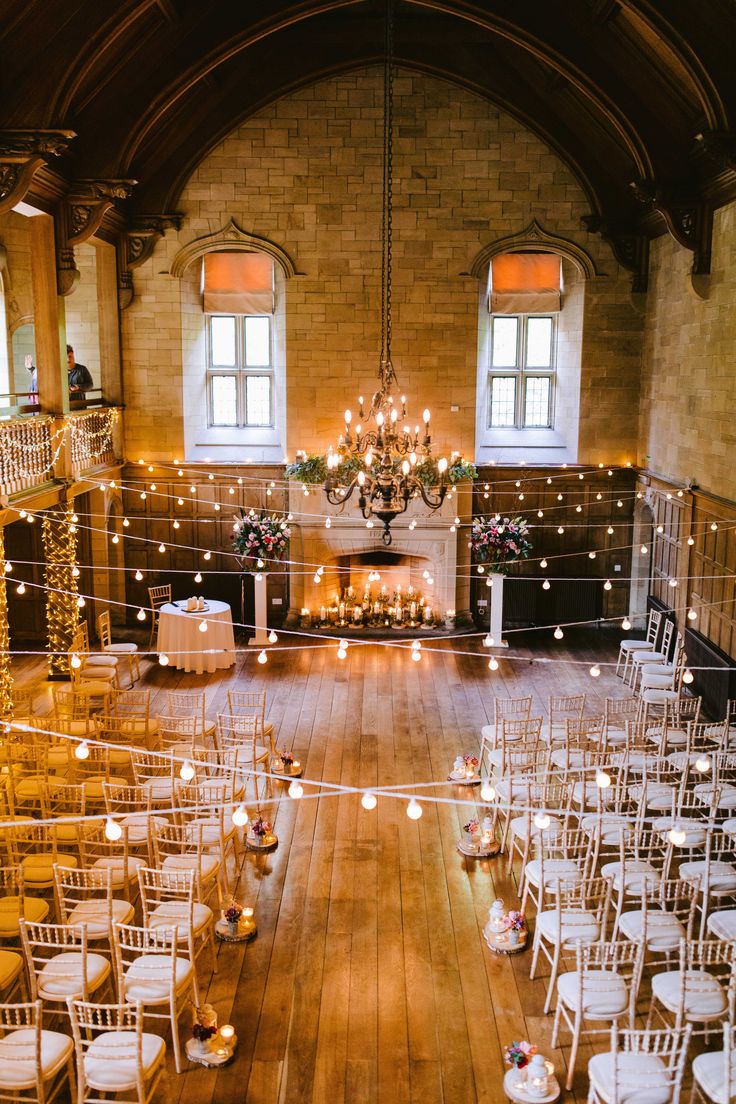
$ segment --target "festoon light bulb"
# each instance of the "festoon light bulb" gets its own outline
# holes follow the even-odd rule
[[[421,818],[423,810],[416,798],[412,798],[409,803],[407,809],[407,816],[411,819],[416,821]]]
[[[104,833],[107,839],[111,841],[118,841],[122,836],[123,830],[120,824],[111,817],[107,817],[104,830]]]
[[[362,795],[361,804],[363,808],[369,811],[374,809],[377,804],[377,799],[376,795],[370,792],[367,792]]]

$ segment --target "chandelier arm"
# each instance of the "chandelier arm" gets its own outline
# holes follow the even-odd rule
[[[440,508],[444,501],[447,492],[447,488],[446,484],[441,484],[438,489],[437,495],[433,498],[428,490],[419,480],[415,480],[415,483],[425,504],[432,509],[436,509]]]

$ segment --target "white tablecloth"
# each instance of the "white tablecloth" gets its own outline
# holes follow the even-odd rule
[[[159,654],[168,654],[170,665],[188,672],[203,673],[230,667],[235,664],[235,646],[231,610],[228,604],[221,601],[204,599],[209,610],[199,613],[186,611],[175,604],[166,604],[160,608],[157,649]],[[199,625],[203,620],[208,624],[207,632],[200,632]]]

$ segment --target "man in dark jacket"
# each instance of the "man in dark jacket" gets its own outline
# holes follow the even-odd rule
[[[89,371],[86,366],[75,362],[74,351],[72,345],[67,345],[67,353],[68,381],[70,394],[77,394],[83,398],[85,391],[93,387],[93,380]]]

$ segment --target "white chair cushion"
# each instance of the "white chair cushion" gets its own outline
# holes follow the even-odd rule
[[[544,831],[546,838],[555,838],[560,835],[563,829],[562,822],[553,817],[549,818],[550,822],[548,826],[543,830],[538,827],[526,817],[516,817],[509,823],[509,831],[511,835],[522,839],[526,839],[528,835],[539,836]]]
[[[573,800],[576,805],[582,808],[589,807],[595,807],[599,801],[600,790],[594,782],[576,782],[573,787]]]
[[[663,652],[645,648],[633,651],[632,656],[634,664],[653,663],[664,663],[669,658]]]
[[[153,816],[143,813],[141,814],[131,814],[122,818],[120,824],[128,829],[128,845],[136,845],[149,841],[152,828],[161,827],[167,823],[166,818]]]
[[[702,783],[695,786],[693,792],[696,798],[701,801],[706,805],[710,805],[714,799],[716,790],[720,791],[717,796],[717,807],[720,809],[732,809],[736,808],[736,786],[729,784],[725,784],[719,787],[712,784],[714,783]]]
[[[617,1070],[614,1064],[614,1055],[608,1052],[595,1055],[588,1062],[588,1073],[591,1085],[603,1100],[611,1103],[615,1098],[614,1077],[618,1082],[618,1104],[670,1104],[672,1097],[669,1078],[665,1064],[657,1055],[625,1053],[618,1054]]]
[[[108,681],[113,682],[116,677],[116,671],[114,667],[108,666],[102,667],[94,665],[86,664],[80,670],[80,677],[87,682]]]
[[[561,940],[560,936],[560,927],[556,910],[548,910],[538,915],[536,919],[536,928],[549,943],[573,943],[578,939],[584,942],[592,942],[598,939],[600,931],[600,926],[594,914],[590,912],[569,910],[561,910]]]
[[[723,1051],[711,1052],[696,1056],[692,1063],[693,1077],[709,1100],[716,1104],[729,1104],[736,1096],[736,1048],[731,1053],[731,1082],[728,1092],[725,1082],[726,1069]]]
[[[114,656],[101,653],[87,653],[82,658],[82,670],[91,667],[98,667],[115,669],[117,665],[117,660]]]
[[[736,891],[736,866],[721,860],[716,860],[710,862],[709,887],[711,892],[725,894]],[[681,863],[679,873],[681,878],[686,879],[699,878],[702,884],[705,878],[707,863],[704,859],[691,862]]]
[[[119,1092],[134,1089],[137,1083],[137,1049],[135,1031],[111,1031],[97,1037],[90,1045],[84,1058],[85,1076],[89,1085],[99,1091]],[[149,1078],[165,1055],[165,1042],[160,1036],[143,1032],[142,1037],[142,1067],[145,1080]]]
[[[624,889],[627,895],[635,895],[640,896],[645,885],[653,886],[659,884],[661,876],[647,860],[631,860],[625,863]],[[621,862],[605,863],[601,869],[601,876],[612,879],[615,890],[621,890]]]
[[[659,909],[650,909],[647,913],[647,949],[654,951],[668,951],[678,949],[680,940],[686,936],[686,931],[683,925],[674,914]],[[642,937],[644,914],[641,909],[630,912],[624,912],[620,919],[620,930],[629,940],[637,940]]]
[[[646,784],[635,785],[628,788],[628,795],[634,804],[639,804],[646,795],[646,807],[653,810],[671,809],[674,803],[675,795],[675,787],[664,783],[650,782]]]
[[[216,873],[220,865],[217,857],[210,854],[205,854],[201,856],[191,855],[178,855],[165,857],[161,869],[168,870],[189,870],[194,869],[199,871],[201,878],[205,881]]]
[[[0,1088],[4,1090],[18,1090],[36,1085],[36,1055],[35,1046],[36,1034],[33,1028],[19,1028],[7,1033],[0,1041]],[[67,1062],[73,1050],[73,1041],[69,1036],[53,1031],[41,1030],[41,1069],[43,1080],[49,1079]]]
[[[685,989],[684,1008],[686,1020],[699,1021],[721,1017],[727,1009],[727,1000],[719,981],[712,975],[706,972],[694,971],[685,971]],[[674,1013],[678,1010],[682,971],[668,971],[655,974],[652,979],[652,993],[668,1010]]]
[[[124,857],[101,857],[93,862],[92,867],[96,869],[111,869],[111,881],[113,890],[126,888],[129,882],[135,878],[139,867],[145,865],[145,858],[133,855],[128,854],[126,869]]]
[[[562,769],[564,769],[569,766],[573,768],[581,768],[585,762],[585,757],[583,752],[574,749],[558,748],[551,753],[550,760],[551,764]]]
[[[730,818],[723,821],[721,825],[721,829],[723,833],[736,840],[736,818]]]
[[[600,823],[601,835],[601,843],[608,845],[614,845],[619,843],[622,829],[624,832],[624,839],[630,838],[633,830],[632,822],[623,815],[615,814],[604,815],[600,817],[596,814],[589,814],[581,817],[580,827],[592,836],[596,833]]]
[[[64,952],[53,957],[43,966],[38,975],[38,993],[40,998],[57,1001],[70,997],[80,999],[83,993],[83,956],[81,952]],[[100,986],[110,973],[111,965],[109,960],[98,954],[87,952],[87,973],[88,991],[91,993]]]
[[[69,912],[67,923],[71,925],[86,925],[88,939],[108,938],[109,932],[106,901],[101,899],[84,902],[77,905]],[[134,916],[134,907],[126,900],[112,899],[112,923],[129,924]]]
[[[103,652],[115,655],[128,655],[137,653],[139,647],[134,643],[120,642],[118,643],[113,643],[103,648]]]
[[[172,956],[160,954],[141,955],[130,965],[123,979],[123,989],[126,999],[132,1002],[139,1001],[145,1004],[168,1002],[172,975]],[[175,988],[177,992],[187,985],[191,979],[193,972],[192,966],[188,959],[177,957],[176,963]]]
[[[544,877],[546,889],[555,890],[557,881],[561,883],[562,889],[574,887],[582,881],[582,874],[575,860],[559,859],[547,859],[544,863]],[[539,886],[542,873],[540,860],[535,859],[525,865],[524,870],[525,877],[533,886]]]
[[[651,827],[665,836],[674,826],[685,832],[686,838],[684,843],[679,847],[685,849],[700,848],[705,845],[707,838],[706,828],[700,826],[698,821],[689,819],[679,820],[670,816],[653,818]]]
[[[624,652],[635,651],[653,650],[655,645],[655,641],[647,641],[643,639],[627,638],[620,642],[620,650]]]
[[[731,942],[736,941],[736,909],[727,909],[712,913],[708,918],[707,923],[707,930],[714,936],[719,939]]]
[[[628,991],[624,978],[611,971],[586,971],[583,976],[582,1007],[583,1015],[594,1019],[616,1018],[628,1008]],[[574,1011],[578,1011],[579,994],[579,972],[573,971],[561,975],[557,982],[558,996],[566,1007]]]
[[[188,906],[185,902],[169,901],[160,904],[148,914],[147,926],[152,929],[157,928],[178,926],[182,933],[182,938],[186,938],[186,928],[189,922],[189,911]],[[198,933],[214,920],[212,910],[202,903],[194,902],[192,913],[193,932]]]

